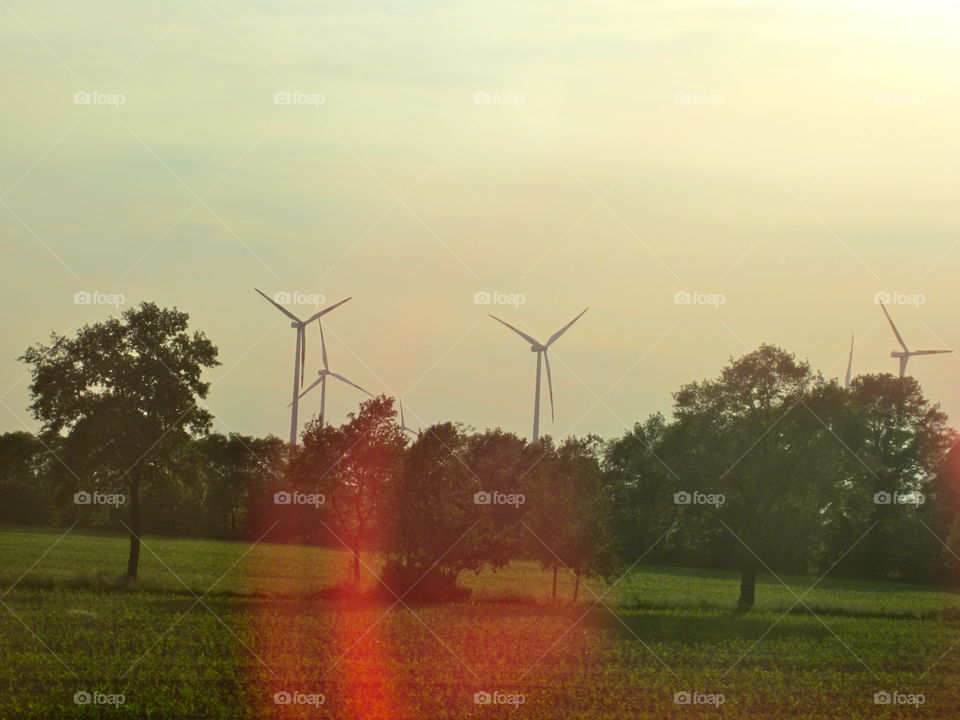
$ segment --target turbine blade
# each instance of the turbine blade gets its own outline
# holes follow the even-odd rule
[[[401,417],[401,427],[405,429],[405,422],[403,409],[402,402],[402,397],[398,396],[399,406]]]
[[[909,356],[905,356],[900,358],[900,364],[899,377],[902,378],[905,376],[906,369],[908,360],[909,360]]]
[[[370,396],[374,397],[370,392],[339,374],[331,372],[330,376],[334,377],[349,385],[353,386],[355,388],[360,390]]]
[[[315,387],[323,382],[324,378],[325,377],[321,376],[311,384],[298,395],[298,399],[303,397]],[[289,407],[293,404],[291,403],[286,407]]]
[[[295,322],[300,322],[300,318],[299,318],[283,306],[268,295],[262,292],[257,288],[253,288],[263,296],[265,300],[289,318]]]
[[[918,351],[913,351],[909,354],[914,355],[928,355],[941,354],[952,353],[952,350],[922,350]]]
[[[849,387],[851,382],[852,374],[852,364],[854,345],[854,336],[852,333],[851,338],[850,349],[848,363],[845,381],[845,387]]]
[[[551,421],[555,423],[554,406],[554,400],[552,388],[552,377],[548,353],[546,349],[542,351],[544,356],[550,401],[551,411]]]
[[[330,312],[352,299],[352,296],[351,296],[329,307],[319,311],[306,320],[303,324],[308,324],[314,320]]]
[[[512,330],[523,338],[531,344],[539,346],[540,344],[539,342],[529,335],[520,330],[506,322],[492,315],[489,316],[507,327]]]
[[[586,308],[572,320],[552,335],[551,335],[546,344],[548,347],[554,342],[574,324],[589,308]]]
[[[898,330],[895,325],[891,317],[884,304],[881,302],[881,306],[896,337],[899,343],[905,352],[910,352]]]
[[[320,330],[321,338],[321,347],[322,361],[324,369],[329,370],[328,359],[325,344],[325,339],[324,334],[322,328],[322,323],[318,320],[318,326]]]

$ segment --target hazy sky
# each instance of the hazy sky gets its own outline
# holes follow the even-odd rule
[[[613,435],[652,412],[667,409],[680,383],[717,374],[726,361],[766,341],[782,345],[833,376],[844,374],[850,333],[856,333],[855,372],[896,371],[895,342],[873,295],[889,291],[893,316],[911,347],[960,349],[958,220],[960,9],[952,2],[561,2],[550,0],[471,3],[404,0],[342,3],[194,0],[151,3],[4,0],[0,5],[3,96],[0,180],[3,278],[0,430],[30,429],[26,368],[14,359],[32,342],[117,312],[110,305],[74,303],[76,292],[123,294],[128,305],[145,299],[185,309],[222,350],[209,401],[218,430],[286,436],[294,335],[286,320],[252,290],[323,295],[329,303],[353,295],[325,324],[332,368],[375,392],[403,393],[412,426],[450,419],[530,433],[535,358],[523,341],[486,316],[489,311],[544,339],[588,305],[591,310],[552,348],[557,418],[544,432]],[[910,371],[953,417],[960,411],[960,355],[912,359]],[[351,388],[329,387],[328,413],[338,423],[361,397]],[[475,304],[481,291],[524,296],[522,306]],[[723,304],[676,303],[678,291],[700,300]],[[311,353],[306,377],[314,378],[320,353]]]

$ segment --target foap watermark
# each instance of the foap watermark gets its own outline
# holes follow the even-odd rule
[[[295,690],[291,691],[284,690],[274,693],[273,697],[275,705],[294,705],[319,706],[324,704],[326,699],[324,694],[320,693],[306,693]]]
[[[719,309],[719,307],[725,304],[727,300],[725,295],[721,293],[710,293],[706,292],[681,290],[674,293],[673,298],[674,304],[679,305],[701,305],[710,306]]]
[[[506,293],[498,291],[476,291],[473,296],[474,304],[481,305],[508,305],[518,307],[526,302],[525,295],[518,293]]]
[[[913,106],[926,104],[927,98],[924,94],[918,93],[890,92],[879,92],[874,94],[873,99],[873,104],[889,106],[894,105],[904,105]]]
[[[526,95],[521,93],[505,93],[497,91],[478,91],[474,93],[473,100],[474,104],[479,105],[504,105],[511,106],[518,108],[526,102]]]
[[[691,691],[685,690],[674,693],[673,700],[674,704],[681,705],[704,705],[718,707],[725,703],[725,695],[721,693],[705,693],[697,691]]]
[[[896,305],[904,305],[918,308],[927,302],[926,294],[920,293],[913,293],[894,290],[894,291],[881,290],[873,293],[873,300],[875,304]]]
[[[124,704],[126,700],[125,695],[118,693],[104,693],[97,691],[76,691],[73,696],[73,702],[77,705],[96,705],[119,706]]]
[[[326,303],[326,298],[324,294],[303,292],[296,290],[291,291],[278,291],[273,294],[273,300],[277,303],[283,305],[307,305],[315,307],[320,307]]]
[[[74,293],[73,298],[73,303],[77,305],[109,305],[115,307],[125,304],[126,298],[124,294],[120,293],[105,293],[98,291],[88,291],[82,290]]]
[[[321,106],[326,104],[326,95],[318,93],[310,93],[299,91],[278,91],[273,94],[274,105],[295,105],[313,107],[317,109]]]
[[[715,507],[719,507],[725,505],[725,495],[721,493],[705,493],[697,491],[679,491],[673,495],[673,501],[675,505],[711,505]]]
[[[126,96],[121,93],[110,93],[98,91],[90,91],[83,90],[73,93],[73,101],[75,105],[96,105],[113,107],[117,109],[126,103]]]
[[[674,103],[678,105],[703,105],[718,108],[726,103],[726,96],[722,93],[711,93],[681,90],[674,94]]]
[[[525,503],[525,495],[521,493],[505,493],[497,491],[481,491],[474,494],[473,499],[475,504],[480,505],[511,505],[516,508]]]
[[[925,703],[925,695],[921,693],[905,693],[897,691],[890,692],[886,691],[879,691],[873,694],[874,703],[880,705],[901,705],[917,707]]]
[[[523,693],[506,692],[495,690],[493,691],[479,691],[474,694],[474,704],[479,705],[508,705],[516,708],[525,703],[525,697]]]
[[[104,505],[118,507],[125,504],[126,498],[124,494],[116,493],[105,493],[96,491],[92,492],[84,491],[79,491],[73,495],[74,504],[79,505]]]
[[[292,492],[283,491],[279,491],[274,494],[274,504],[279,505],[310,505],[319,508],[319,506],[325,503],[325,495],[317,493],[304,493],[296,491]]]
[[[873,500],[874,504],[879,505],[909,505],[918,506],[924,504],[926,500],[925,495],[917,491],[903,493],[882,491],[874,493]]]

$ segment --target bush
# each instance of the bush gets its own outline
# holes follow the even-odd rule
[[[465,600],[471,593],[470,589],[457,585],[457,573],[446,568],[434,567],[428,569],[420,563],[412,563],[399,559],[391,559],[386,562],[381,572],[380,580],[386,588],[405,601],[411,600],[416,601],[435,602]]]

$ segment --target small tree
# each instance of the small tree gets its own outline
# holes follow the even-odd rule
[[[293,462],[293,474],[297,483],[315,487],[325,496],[325,507],[333,524],[334,531],[351,552],[353,582],[360,583],[360,552],[375,543],[374,533],[385,524],[391,488],[401,469],[406,440],[397,422],[392,398],[382,395],[362,403],[358,413],[349,415],[347,422],[338,428],[320,427],[319,422],[313,422],[304,433],[302,450]]]
[[[199,379],[204,368],[218,366],[217,349],[202,332],[188,333],[188,314],[146,302],[125,311],[120,319],[113,318],[83,327],[71,338],[54,333],[49,344],[30,346],[21,359],[31,366],[32,413],[42,424],[42,431],[58,448],[65,468],[60,478],[77,490],[89,482],[89,488],[128,493],[130,542],[126,578],[136,580],[139,563],[141,522],[141,489],[145,484],[170,482],[177,452],[193,437],[208,432],[212,417],[197,402],[207,395],[209,384]]]

